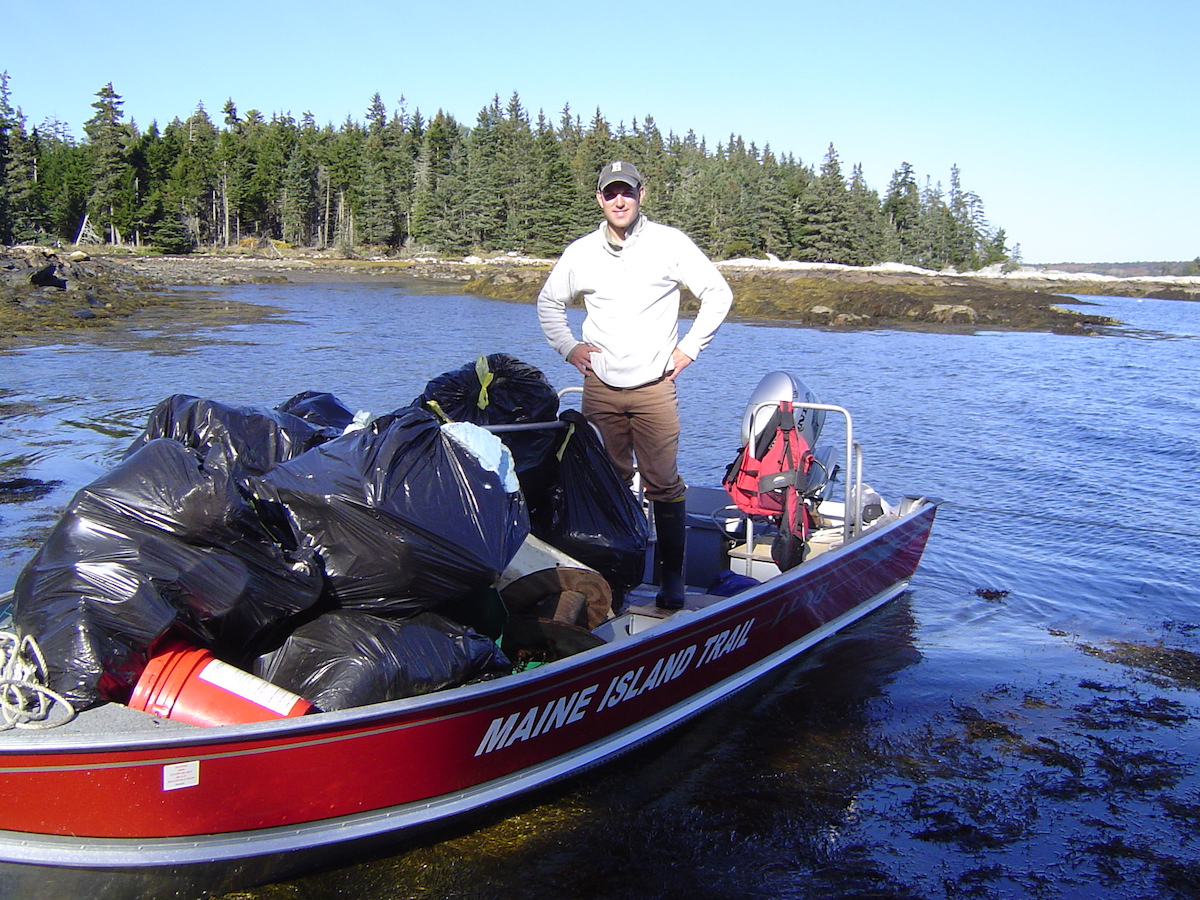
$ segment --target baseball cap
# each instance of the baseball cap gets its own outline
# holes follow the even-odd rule
[[[617,182],[626,183],[637,189],[642,186],[642,178],[636,167],[632,163],[624,161],[614,161],[603,167],[598,178],[597,190],[601,191],[610,184]]]

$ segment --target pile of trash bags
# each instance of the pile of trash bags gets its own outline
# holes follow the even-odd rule
[[[214,400],[174,394],[159,403],[117,467],[78,492],[15,584],[13,618],[19,633],[36,638],[47,660],[50,686],[79,707],[128,699],[156,646],[181,638],[304,697],[323,711],[409,696],[512,672],[503,643],[508,613],[496,584],[527,540],[545,541],[594,570],[618,592],[641,581],[647,536],[645,519],[633,495],[618,478],[592,429],[573,410],[559,414],[557,395],[540,371],[505,354],[493,354],[433,379],[409,405],[375,418],[352,411],[332,394],[306,391],[272,409],[229,405]],[[578,624],[596,617],[595,602]]]

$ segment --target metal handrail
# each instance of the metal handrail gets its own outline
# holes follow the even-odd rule
[[[527,431],[565,429],[570,424],[561,420],[548,420],[535,422],[517,423],[487,424],[480,427],[490,432],[496,434]]]
[[[862,448],[853,440],[853,424],[850,412],[843,407],[836,405],[801,401],[792,401],[793,409],[797,408],[838,413],[844,417],[846,433],[845,480],[845,506],[843,520],[843,538],[847,541],[861,529],[861,513],[859,506],[862,488]],[[753,422],[761,411],[777,407],[781,401],[773,400],[756,404],[749,420]]]

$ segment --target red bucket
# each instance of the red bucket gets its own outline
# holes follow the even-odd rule
[[[302,716],[315,710],[309,702],[297,695],[217,659],[208,650],[174,642],[150,659],[137,684],[128,705],[156,716],[201,726],[226,725]]]

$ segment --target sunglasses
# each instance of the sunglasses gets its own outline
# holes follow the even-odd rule
[[[636,199],[638,195],[637,189],[625,184],[615,184],[607,187],[601,192],[603,197],[607,201],[611,201],[620,196]]]

